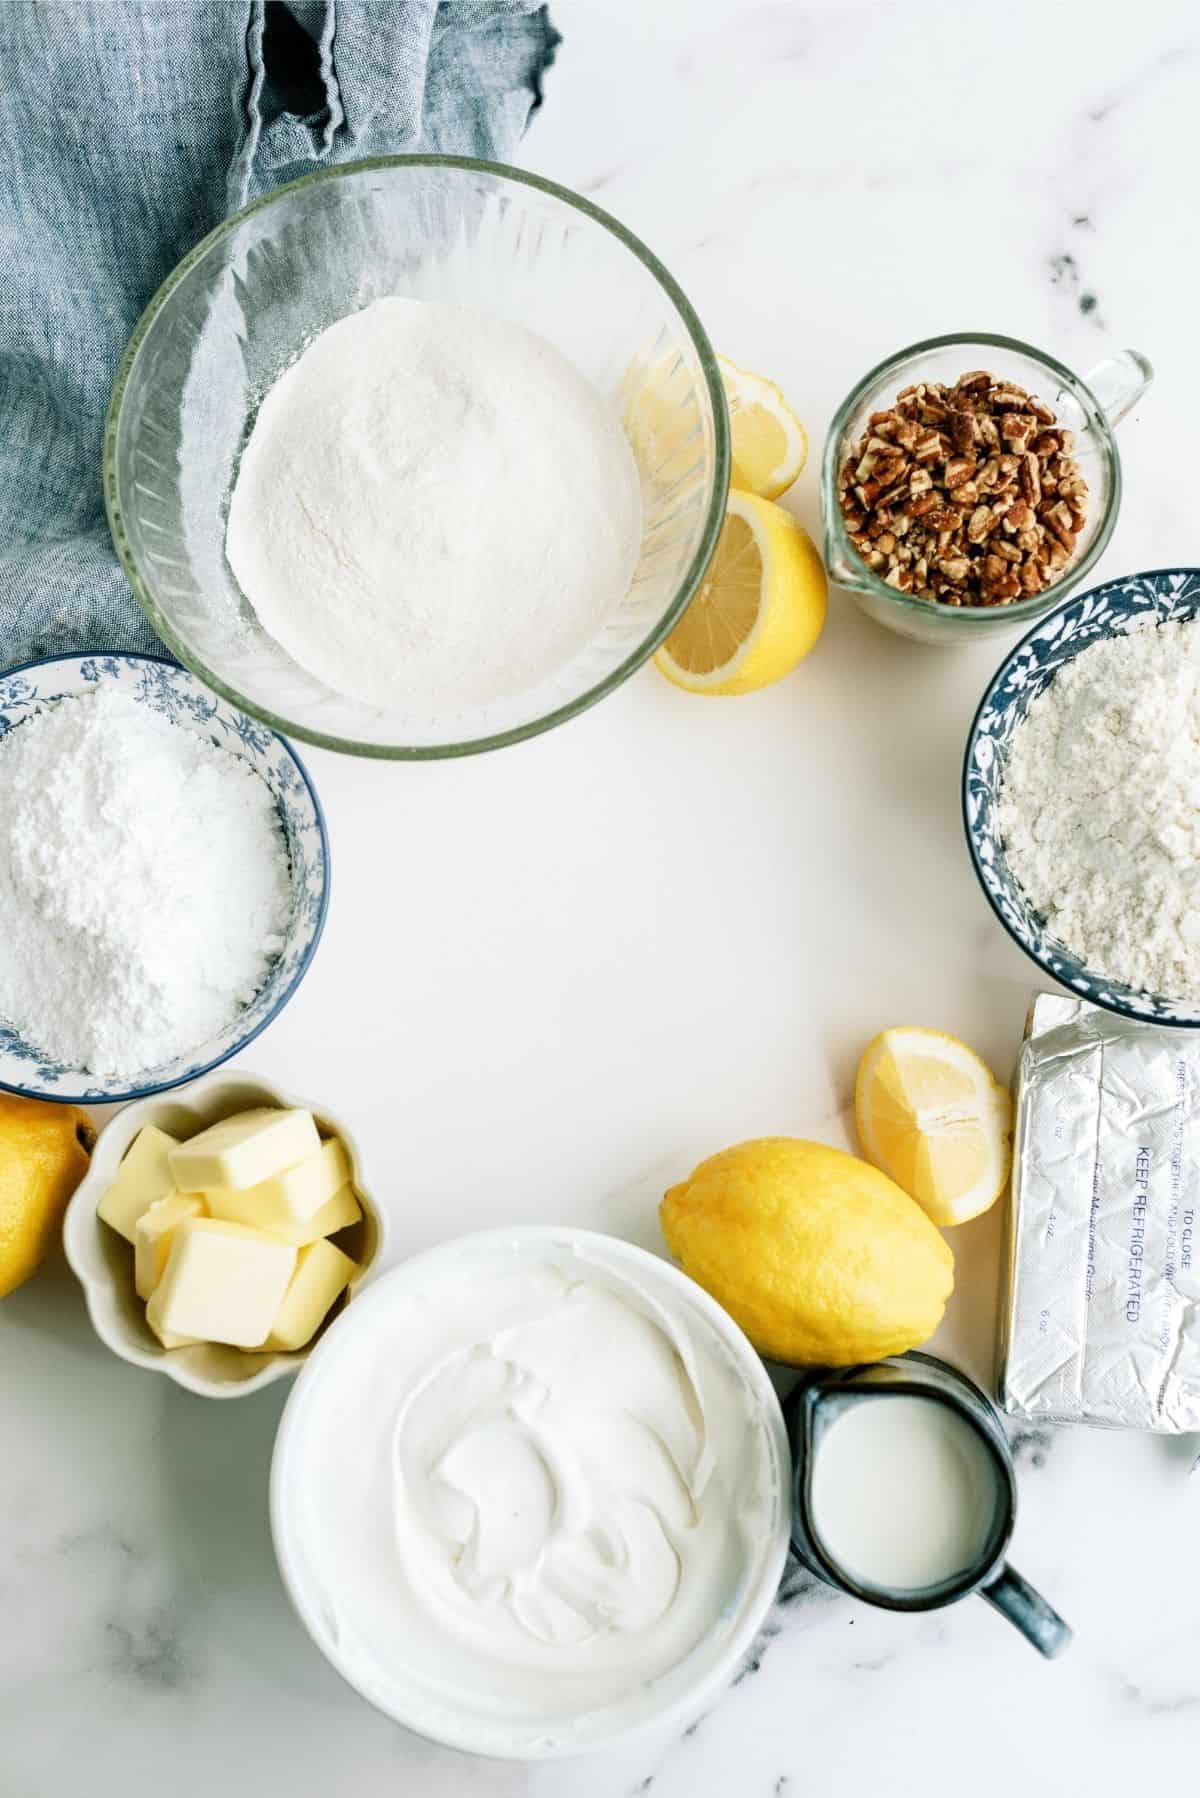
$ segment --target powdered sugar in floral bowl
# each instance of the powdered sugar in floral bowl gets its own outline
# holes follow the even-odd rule
[[[1200,1005],[1193,1000],[1125,984],[1088,965],[1086,959],[1051,933],[1009,865],[999,813],[1011,746],[1033,703],[1080,652],[1147,625],[1190,624],[1200,618],[1200,568],[1159,570],[1118,578],[1075,598],[1036,624],[1002,663],[985,692],[968,737],[963,772],[964,825],[974,865],[987,899],[1007,932],[1044,973],[1096,1005],[1128,1017],[1175,1028],[1200,1028]]]
[[[266,841],[273,872],[273,930],[257,963],[255,977],[200,1040],[132,1072],[132,1061],[118,1074],[87,1067],[88,1057],[55,1051],[5,1015],[5,994],[0,990],[0,1088],[65,1102],[104,1103],[140,1097],[192,1080],[235,1055],[271,1022],[297,989],[321,936],[328,898],[328,847],[321,809],[306,771],[286,741],[217,697],[189,672],[160,657],[118,653],[46,658],[0,675],[0,753],[29,751],[23,727],[50,732],[85,694],[99,697],[105,720],[117,712],[135,725],[139,742],[150,729],[167,763],[179,753],[200,769],[200,790],[208,800],[228,777],[247,795],[246,806],[257,820],[258,840]],[[86,812],[92,789],[74,770],[60,800],[66,817],[83,817],[83,834],[94,815],[97,833],[113,828],[102,807]],[[160,954],[171,941],[171,919],[146,920],[146,955]],[[193,798],[190,815],[192,855],[210,809]],[[48,988],[47,1036],[51,1036],[54,1004],[69,1012],[73,995]],[[156,855],[171,856],[175,843],[149,843],[147,890],[153,890]],[[231,881],[218,853],[209,872],[217,898]],[[187,733],[191,741],[177,752],[170,728]],[[138,786],[123,764],[117,788]],[[96,722],[90,728],[100,735],[100,761],[109,742]],[[11,963],[10,980],[23,980],[19,964]],[[35,922],[39,900],[26,894]],[[19,820],[28,835],[29,819]]]

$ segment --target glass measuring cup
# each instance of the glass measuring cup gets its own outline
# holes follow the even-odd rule
[[[915,1351],[866,1366],[817,1373],[802,1381],[785,1406],[794,1464],[792,1543],[797,1554],[821,1580],[869,1604],[897,1611],[918,1612],[941,1608],[976,1591],[1000,1612],[1047,1658],[1058,1655],[1070,1640],[1071,1630],[1041,1596],[1009,1566],[1005,1558],[1016,1517],[1016,1483],[1011,1454],[998,1412],[986,1394],[959,1370],[931,1356]],[[992,1516],[973,1555],[958,1572],[936,1584],[914,1588],[863,1583],[834,1555],[822,1535],[813,1505],[814,1472],[824,1436],[848,1407],[898,1396],[948,1407],[973,1432],[992,1475]]]
[[[911,639],[941,646],[972,643],[997,634],[1011,635],[1058,605],[1092,569],[1113,535],[1121,498],[1121,469],[1114,428],[1142,396],[1154,377],[1150,362],[1139,352],[1127,348],[1106,359],[1081,379],[1054,357],[1018,340],[989,333],[956,333],[922,341],[894,354],[865,375],[845,399],[831,422],[824,451],[821,480],[825,560],[830,580],[850,592],[861,609],[885,627]],[[1071,561],[1042,593],[1007,605],[946,605],[896,590],[868,568],[849,539],[838,495],[838,471],[862,434],[872,413],[886,409],[904,387],[923,381],[951,384],[971,369],[983,369],[1023,387],[1054,408],[1059,425],[1075,432],[1074,454],[1089,487],[1088,516]]]

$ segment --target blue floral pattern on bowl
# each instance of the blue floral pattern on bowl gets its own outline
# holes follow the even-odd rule
[[[267,785],[275,800],[289,855],[292,898],[284,945],[258,995],[222,1033],[178,1059],[140,1074],[132,1085],[127,1078],[109,1078],[55,1062],[26,1040],[0,1016],[0,1089],[66,1102],[99,1103],[134,1099],[190,1081],[236,1055],[274,1019],[295,991],[315,951],[324,924],[329,888],[328,847],[322,812],[308,774],[288,743],[268,728],[231,707],[180,666],[160,658],[122,653],[51,657],[0,675],[0,738],[61,699],[106,687],[117,689],[183,728],[196,732],[245,761]]]
[[[1159,623],[1191,621],[1200,613],[1200,568],[1155,571],[1117,579],[1075,598],[1037,624],[1015,648],[993,678],[983,698],[969,734],[963,772],[964,821],[975,868],[992,907],[1011,936],[1044,972],[1097,1005],[1127,1016],[1174,1027],[1200,1028],[1200,1004],[1132,988],[1087,967],[1069,947],[1050,935],[1009,868],[995,817],[1010,743],[1034,699],[1044,691],[1064,664],[1099,640],[1120,635],[1151,619]]]

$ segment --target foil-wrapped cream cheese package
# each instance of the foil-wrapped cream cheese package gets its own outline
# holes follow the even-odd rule
[[[1002,1348],[1001,1396],[1006,1411],[1029,1418],[1173,1432],[1200,1430],[1200,1037],[1118,1017],[1081,1000],[1039,994],[1031,1008],[1017,1074],[1009,1291]]]

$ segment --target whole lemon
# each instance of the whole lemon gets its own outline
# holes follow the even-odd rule
[[[922,1344],[938,1326],[954,1281],[951,1249],[918,1205],[877,1169],[845,1152],[814,1142],[778,1137],[745,1142],[709,1158],[664,1197],[659,1211],[667,1243],[683,1268],[729,1312],[763,1356],[792,1364],[836,1366],[875,1360]]]
[[[94,1132],[86,1116],[73,1107],[0,1093],[0,1298],[31,1277],[58,1240],[65,1207],[87,1169]]]

